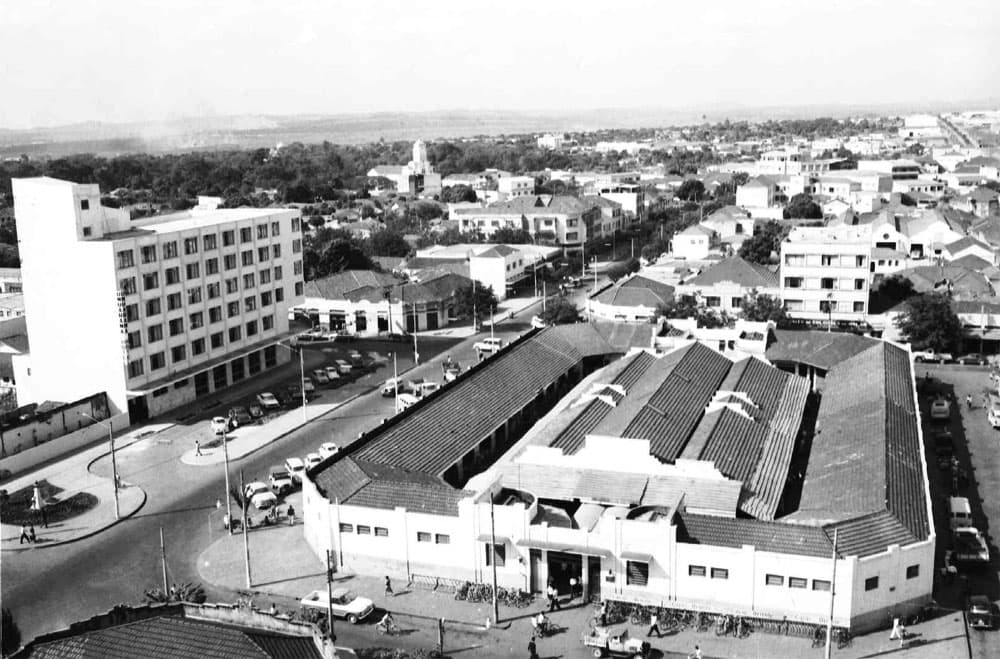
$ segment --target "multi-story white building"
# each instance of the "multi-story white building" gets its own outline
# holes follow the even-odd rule
[[[249,208],[184,212],[132,221],[127,213],[101,206],[99,187],[43,177],[13,181],[31,355],[18,377],[31,379],[30,388],[36,400],[75,400],[102,390],[120,411],[128,410],[133,422],[187,403],[289,359],[289,353],[274,346],[288,334],[288,308],[302,300],[303,280],[301,220],[299,210]]]
[[[535,181],[533,177],[529,176],[508,176],[497,179],[497,191],[500,193],[501,199],[515,198],[525,196],[533,195],[535,191]]]
[[[850,225],[833,227],[800,227],[793,229],[781,245],[781,296],[789,317],[816,322],[863,322],[866,316],[869,291],[869,264],[872,245],[871,225]]]
[[[560,134],[547,134],[537,138],[536,143],[538,148],[553,150],[561,148],[564,142],[564,137]]]

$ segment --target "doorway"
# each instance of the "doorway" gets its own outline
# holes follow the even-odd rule
[[[138,397],[128,399],[128,409],[130,421],[133,424],[148,420],[149,414],[146,398],[145,396],[140,396]]]
[[[553,551],[549,551],[547,555],[548,573],[548,580],[555,588],[560,595],[570,593],[570,579],[575,578],[579,584],[582,580],[582,555]]]

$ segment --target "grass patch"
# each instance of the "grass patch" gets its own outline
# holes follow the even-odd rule
[[[63,498],[58,497],[62,489],[42,479],[39,484],[43,499],[48,503],[45,508],[48,523],[55,523],[74,518],[94,508],[100,500],[90,493],[82,492]],[[29,486],[12,493],[3,492],[0,496],[0,516],[7,525],[34,524],[38,526],[41,522],[41,513],[31,509],[34,486]]]

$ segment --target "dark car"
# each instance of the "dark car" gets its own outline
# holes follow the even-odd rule
[[[954,454],[954,439],[950,430],[946,429],[941,429],[933,431],[933,440],[935,453],[939,468],[943,470],[950,468]]]
[[[986,355],[979,353],[971,353],[963,355],[956,358],[956,362],[962,365],[970,364],[975,365],[986,365],[988,362],[988,358]]]
[[[234,419],[239,426],[241,426],[253,423],[253,419],[246,407],[238,406],[229,409],[228,414],[229,418]]]
[[[301,385],[295,384],[291,384],[286,387],[284,393],[284,397],[285,404],[291,407],[302,404],[302,390]]]
[[[982,595],[974,595],[969,598],[968,617],[968,622],[969,626],[975,629],[982,629],[989,630],[993,629],[994,621],[992,604],[986,596]]]

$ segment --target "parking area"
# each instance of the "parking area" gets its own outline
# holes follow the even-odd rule
[[[997,393],[988,367],[953,364],[935,365],[917,364],[916,370],[935,523],[938,539],[936,557],[935,601],[944,608],[966,610],[969,596],[985,594],[994,605],[1000,598],[1000,552],[991,522],[1000,522],[1000,454],[1000,430],[994,429],[988,421],[988,393]],[[974,525],[982,534],[989,550],[989,563],[980,566],[958,563],[953,571],[945,569],[946,552],[955,550],[949,523],[949,496],[968,498]],[[1000,657],[1000,638],[996,631],[970,630],[970,644],[973,657]],[[948,420],[931,420],[931,406],[935,400],[946,400],[949,406]],[[944,431],[950,432],[954,459],[948,458],[940,440]]]

